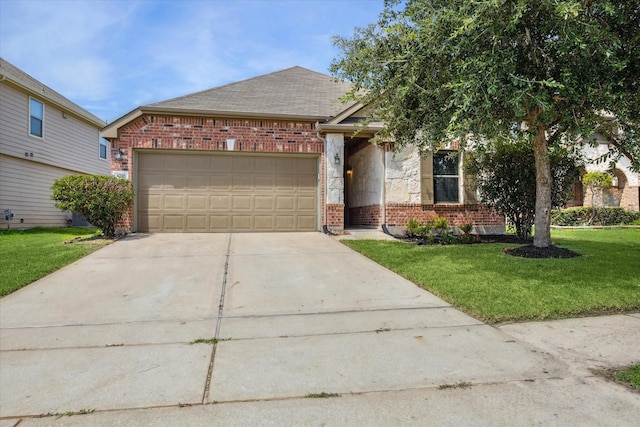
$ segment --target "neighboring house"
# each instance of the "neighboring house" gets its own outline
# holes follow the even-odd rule
[[[596,161],[609,153],[609,142],[598,136],[598,144],[595,146],[587,146],[583,148],[583,152],[586,162],[585,168],[587,172],[613,172],[613,187],[604,191],[603,197],[596,193],[595,202],[598,205],[602,205],[612,207],[621,207],[628,210],[640,211],[640,174],[631,170],[631,162],[627,157],[623,157],[616,162],[612,171],[612,166],[609,161]],[[591,206],[591,202],[592,198],[589,190],[579,183],[575,186],[577,195],[575,205],[579,205]]]
[[[51,198],[51,187],[55,179],[70,174],[110,174],[108,142],[100,138],[100,130],[106,123],[75,104],[6,61],[0,57],[0,225],[23,228],[38,226],[67,226],[72,215],[56,208]],[[13,217],[9,225],[5,218],[6,210],[11,210]]]
[[[473,222],[478,232],[502,233],[505,229],[504,217],[476,201],[475,190],[464,177],[459,159],[448,159],[445,152],[423,158],[414,146],[393,154],[391,147],[372,144],[370,140],[381,127],[375,123],[363,128],[356,124],[366,116],[366,107],[353,103],[343,104],[338,100],[351,86],[329,76],[298,67],[288,69],[173,99],[140,107],[103,128],[103,136],[112,142],[112,171],[132,180],[136,196],[132,214],[124,225],[141,232],[313,231],[358,226],[405,225],[411,217],[421,220],[440,215],[446,217],[453,226]]]

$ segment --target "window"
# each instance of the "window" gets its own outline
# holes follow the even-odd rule
[[[458,154],[453,155],[452,152],[439,152],[433,155],[434,203],[459,203],[459,181]]]
[[[42,138],[43,136],[44,107],[43,103],[35,99],[30,98],[29,111],[30,109],[30,120],[29,131],[31,135],[36,136]]]
[[[108,144],[107,140],[101,137],[99,139],[99,157],[102,159],[107,159],[107,151]]]

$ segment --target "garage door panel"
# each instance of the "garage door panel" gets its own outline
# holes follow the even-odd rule
[[[254,199],[254,211],[267,211],[272,212],[274,209],[274,200],[273,196],[269,195],[262,196],[257,194]]]
[[[208,210],[208,196],[205,194],[196,195],[190,194],[187,197],[187,204],[186,208],[188,211],[193,210]]]
[[[316,208],[316,202],[315,197],[296,196],[297,207],[296,205],[297,211],[302,211],[308,214],[311,212],[315,212]]]
[[[253,190],[254,184],[253,176],[247,175],[233,175],[232,178],[232,186],[231,191],[236,192],[249,192]]]
[[[171,210],[174,209],[184,210],[186,207],[185,199],[187,198],[183,195],[177,194],[164,194],[162,202],[162,208],[166,210],[167,209]]]
[[[211,231],[229,231],[231,227],[231,217],[228,215],[209,215],[209,227]]]
[[[259,192],[267,192],[269,193],[274,191],[275,187],[275,177],[268,175],[259,175],[254,177],[254,191]]]
[[[276,169],[279,174],[294,175],[296,172],[296,164],[298,159],[292,158],[276,158]]]
[[[257,157],[255,159],[253,172],[260,174],[266,174],[271,175],[275,173],[277,169],[276,168],[276,159],[269,157]]]
[[[162,228],[166,231],[180,231],[185,230],[186,221],[184,215],[176,215],[164,214],[162,217]]]
[[[248,211],[252,210],[252,197],[249,195],[232,195],[232,211],[237,212],[244,211]]]
[[[246,155],[235,153],[143,153],[137,154],[137,187],[136,220],[138,231],[165,232],[231,232],[267,231],[312,231],[317,229],[317,184],[317,158],[291,157],[284,155]]]
[[[232,157],[233,170],[232,171],[234,174],[251,173],[256,169],[254,167],[255,159],[256,158],[252,157],[238,156],[240,157]]]
[[[276,231],[295,231],[295,216],[291,215],[278,215],[276,218]]]
[[[314,231],[316,228],[316,219],[315,215],[297,215],[297,230],[302,231]]]
[[[317,178],[314,176],[299,176],[297,179],[297,191],[307,193],[316,193],[316,186]]]
[[[218,211],[222,211],[227,212],[231,210],[231,195],[217,195],[215,196],[210,196],[210,204],[211,210]]]
[[[186,191],[200,191],[204,190],[208,191],[210,187],[210,180],[211,178],[209,174],[201,174],[203,173],[196,174],[190,173],[187,178],[187,186]]]
[[[208,231],[207,220],[207,215],[191,215],[191,214],[186,217],[186,225],[187,231],[192,232],[204,232]]]
[[[232,189],[232,177],[229,175],[221,175],[217,173],[211,176],[211,190],[215,192],[230,192]]]
[[[192,155],[187,157],[187,167],[190,172],[208,173],[212,169],[211,164],[211,156],[202,156]]]
[[[237,231],[241,232],[245,231],[252,231],[253,227],[252,216],[248,215],[235,215],[231,217],[232,224],[231,231]]]
[[[294,176],[276,176],[276,192],[285,192],[292,193],[296,191],[296,180]]]
[[[254,215],[254,231],[274,231],[274,215]]]
[[[163,182],[162,189],[165,190],[175,189],[178,190],[186,190],[187,186],[187,174],[167,174],[163,176]]]
[[[306,175],[306,174],[316,176],[316,166],[317,164],[315,159],[301,159],[295,164],[297,167],[296,174],[301,175]]]
[[[295,198],[292,196],[275,196],[276,204],[276,212],[281,213],[285,211],[292,212],[295,210]]]

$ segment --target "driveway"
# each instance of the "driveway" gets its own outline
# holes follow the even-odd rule
[[[169,234],[135,235],[119,241],[7,297],[0,300],[0,426],[65,425],[425,425],[505,425],[634,425],[640,415],[639,396],[592,376],[576,376],[565,361],[451,308],[449,304],[354,252],[328,236],[317,233],[273,234]],[[215,339],[217,344],[193,342],[200,339]]]

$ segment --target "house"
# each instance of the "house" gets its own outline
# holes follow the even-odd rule
[[[108,143],[100,137],[100,129],[106,125],[103,121],[6,61],[0,57],[0,223],[23,228],[39,226],[67,226],[71,218],[70,214],[57,209],[51,199],[51,187],[54,180],[68,174],[109,174]]]
[[[132,179],[136,196],[132,212],[124,226],[142,232],[313,231],[358,226],[405,225],[411,217],[421,220],[436,216],[445,216],[453,226],[473,222],[478,232],[499,233],[505,230],[504,217],[477,202],[471,180],[465,179],[459,158],[448,158],[444,152],[425,158],[413,146],[394,153],[391,145],[376,145],[370,141],[382,125],[370,124],[364,128],[358,124],[366,115],[366,107],[355,103],[342,103],[339,98],[349,90],[349,84],[301,67],[288,69],[165,101],[139,107],[103,128],[103,136],[112,142],[111,158],[113,172]]]
[[[613,172],[613,182],[612,188],[605,190],[602,195],[596,194],[594,201],[597,206],[621,207],[627,210],[636,211],[640,210],[640,173],[632,171],[630,158],[624,156],[617,160],[613,166],[607,161],[603,162],[598,160],[609,153],[611,143],[601,136],[597,134],[597,144],[585,146],[582,151],[586,162],[586,172]],[[577,195],[576,200],[573,204],[579,206],[591,206],[592,200],[590,190],[577,183],[576,190]]]

